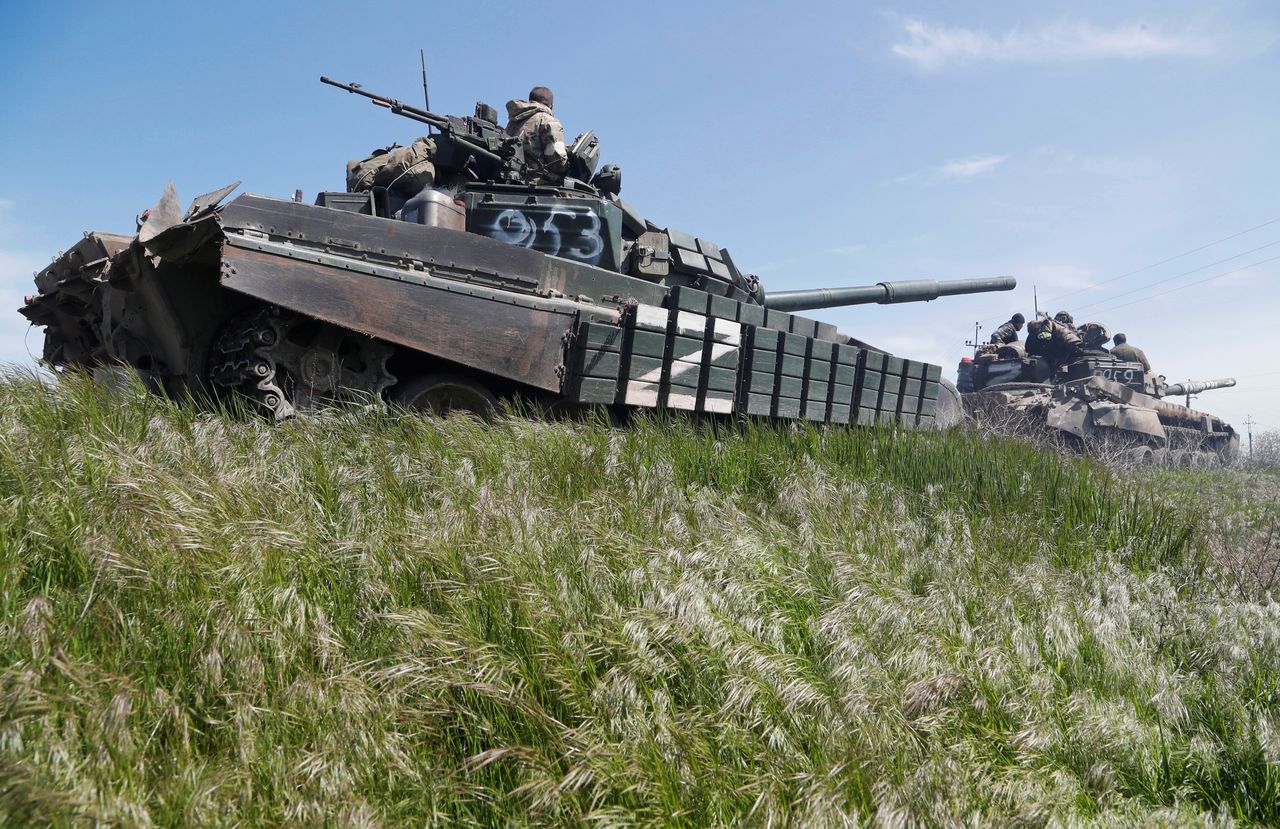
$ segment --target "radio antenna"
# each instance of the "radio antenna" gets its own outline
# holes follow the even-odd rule
[[[424,109],[430,110],[428,83],[427,74],[425,64],[425,55],[424,50],[420,49],[420,59],[424,97]]]

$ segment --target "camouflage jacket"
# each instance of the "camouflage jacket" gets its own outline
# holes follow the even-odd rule
[[[531,175],[529,184],[547,183],[558,184],[563,180],[568,160],[562,125],[549,108],[541,104],[523,100],[512,100],[506,104],[509,120],[505,130],[508,135],[522,137],[525,156]]]
[[[1140,363],[1147,372],[1151,372],[1151,366],[1144,352],[1140,349],[1131,345],[1126,342],[1115,346],[1111,350],[1111,354],[1118,359],[1127,361]]]
[[[1081,339],[1077,331],[1072,327],[1046,317],[1027,323],[1028,334],[1026,344],[1026,350],[1029,354],[1045,357],[1058,364],[1062,364],[1078,358],[1081,352]]]
[[[1012,320],[1006,322],[993,331],[990,339],[990,343],[1002,345],[1017,342],[1019,338],[1018,331]]]

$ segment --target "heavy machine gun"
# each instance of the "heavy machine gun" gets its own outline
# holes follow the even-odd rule
[[[488,104],[477,103],[475,115],[464,117],[439,115],[392,98],[369,92],[357,83],[344,84],[322,75],[321,82],[369,99],[376,105],[387,109],[393,113],[427,125],[441,131],[436,141],[435,163],[439,168],[461,170],[469,167],[478,180],[517,184],[525,179],[527,167],[520,138],[507,135],[498,124],[496,110]]]
[[[358,83],[343,83],[322,75],[321,82],[369,99],[375,105],[438,130],[431,160],[444,179],[457,178],[458,185],[479,182],[516,185],[534,182],[536,178],[525,154],[521,137],[508,135],[499,123],[497,110],[487,103],[477,102],[474,115],[464,117],[440,115],[395,99],[367,91]],[[597,172],[600,150],[599,141],[593,130],[588,130],[577,137],[567,149],[568,167],[563,188],[605,197],[618,195],[621,188],[621,172],[617,165],[606,165]]]

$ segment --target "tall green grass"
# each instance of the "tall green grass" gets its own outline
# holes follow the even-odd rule
[[[962,432],[943,435],[751,425],[738,428],[643,417],[628,428],[506,419],[490,424],[347,409],[276,425],[240,413],[207,413],[129,389],[115,396],[77,377],[52,387],[16,377],[0,383],[0,823],[7,825],[849,825],[1273,824],[1280,821],[1280,606],[1225,589],[1192,514],[1150,485],[1016,442],[993,442]]]

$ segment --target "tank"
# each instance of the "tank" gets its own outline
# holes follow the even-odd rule
[[[1020,434],[1044,432],[1083,452],[1119,456],[1130,461],[1188,467],[1215,466],[1229,462],[1237,456],[1239,439],[1234,429],[1217,417],[1190,407],[1190,396],[1235,385],[1234,378],[1168,384],[1163,376],[1147,372],[1141,363],[1118,359],[1098,344],[1106,340],[1104,326],[1090,322],[1071,332],[1053,322],[1046,322],[1034,332],[1030,324],[1027,343],[979,346],[975,357],[961,360],[957,385],[968,413],[989,427]],[[1186,396],[1186,406],[1174,401]],[[1048,330],[1048,338],[1037,334]]]
[[[963,417],[959,396],[934,364],[897,356],[796,312],[842,305],[924,301],[947,295],[1013,289],[1012,277],[884,282],[857,287],[766,294],[758,277],[741,271],[726,248],[643,217],[620,197],[621,171],[614,165],[598,168],[599,143],[591,132],[573,142],[564,181],[541,184],[518,139],[506,135],[485,103],[470,117],[442,116],[323,77],[329,83],[431,127],[430,135],[348,165],[348,190],[319,193],[313,204],[246,193],[230,199],[239,182],[199,197],[183,210],[172,183],[153,208],[138,216],[134,235],[91,232],[39,273],[20,313],[45,328],[44,361],[55,369],[127,366],[159,392],[202,399],[244,395],[277,419],[340,400],[385,399],[412,408],[491,413],[502,398],[528,401],[547,411],[593,406],[677,409],[701,414],[755,416],[839,424],[893,423],[909,428],[943,427]]]

